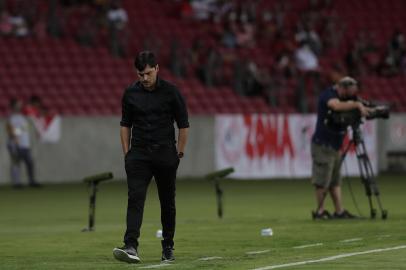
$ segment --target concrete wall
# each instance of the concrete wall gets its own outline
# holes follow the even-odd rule
[[[381,163],[382,169],[394,171],[399,172],[406,172],[406,114],[395,114],[391,116],[390,121],[381,120],[383,123],[379,126],[383,132],[383,136],[379,137],[381,138],[378,145],[383,145],[382,148],[385,154],[380,156],[384,156],[384,162]]]
[[[62,122],[62,138],[58,144],[41,144],[34,141],[33,152],[35,159],[38,179],[42,182],[56,182],[79,181],[86,176],[106,171],[112,171],[116,178],[124,178],[125,174],[119,136],[119,117],[63,117]],[[214,164],[214,116],[196,116],[190,118],[191,126],[189,140],[185,153],[185,157],[180,164],[178,176],[201,176],[215,169]],[[386,170],[388,166],[387,151],[401,151],[406,152],[406,114],[393,115],[388,121],[378,120],[378,140],[379,166],[380,170]],[[0,184],[9,183],[9,159],[6,147],[5,119],[0,119]]]
[[[33,153],[35,160],[38,180],[42,182],[56,182],[79,181],[86,176],[106,171],[112,171],[117,179],[125,177],[123,156],[120,143],[119,132],[119,117],[91,117],[87,118],[63,117],[62,122],[62,138],[58,144],[45,144],[39,143],[34,140]],[[213,117],[191,117],[190,138],[178,172],[178,176],[198,176],[206,174],[214,169],[214,148]],[[0,119],[0,184],[9,183],[9,159],[6,147],[5,119]]]

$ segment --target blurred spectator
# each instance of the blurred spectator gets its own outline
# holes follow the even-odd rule
[[[6,10],[1,10],[0,13],[0,36],[8,36],[12,34],[13,32],[13,26],[11,22],[11,18],[9,14]]]
[[[95,46],[96,39],[98,30],[97,24],[97,20],[96,11],[93,7],[86,4],[78,5],[76,12],[78,13],[74,20],[78,20],[78,28],[76,34],[75,32],[75,37],[79,44],[86,46]]]
[[[253,61],[249,60],[246,67],[247,75],[243,80],[244,82],[244,95],[247,96],[259,96],[261,93],[261,87],[259,87],[260,84],[258,80],[259,74],[259,70],[257,66]]]
[[[379,48],[375,40],[374,33],[372,32],[367,32],[366,35],[366,42],[362,57],[367,69],[368,74],[372,74],[370,73],[376,74],[378,71],[380,64],[382,56],[379,50]]]
[[[236,41],[239,47],[253,47],[255,44],[254,35],[255,37],[255,27],[253,23],[249,21],[248,16],[249,15],[242,15],[240,19],[240,26],[237,30],[236,35]]]
[[[179,42],[175,39],[171,41],[170,59],[169,68],[173,75],[174,75],[179,78],[185,78],[187,74],[187,55],[185,55],[185,51],[181,48]]]
[[[228,48],[235,48],[237,45],[237,38],[236,34],[237,30],[237,27],[231,16],[232,16],[230,13],[230,19],[224,25],[223,33],[222,34],[221,41],[224,46]]]
[[[221,84],[222,82],[222,68],[223,60],[221,54],[211,45],[206,52],[204,62],[199,66],[197,70],[198,76],[205,85],[205,86],[210,87]]]
[[[290,78],[294,76],[296,68],[295,66],[296,62],[292,59],[292,55],[289,50],[284,50],[276,56],[276,68],[275,72],[277,72],[281,77],[286,78]]]
[[[192,6],[190,2],[192,2],[189,0],[182,0],[179,10],[180,10],[180,17],[183,19],[192,19],[194,14],[192,13],[194,12]]]
[[[295,54],[296,66],[299,72],[297,78],[298,76],[297,95],[297,99],[298,103],[297,105],[299,112],[306,113],[308,112],[308,98],[307,93],[308,85],[311,85],[313,88],[313,95],[316,96],[318,95],[319,87],[319,68],[318,59],[314,52],[311,50],[309,45],[303,40],[300,47],[296,50]]]
[[[26,20],[22,15],[20,12],[13,12],[9,19],[10,23],[12,26],[12,34],[17,37],[26,37],[30,34],[29,29]]]
[[[29,186],[34,187],[38,187],[40,186],[35,179],[34,170],[34,164],[31,152],[31,146],[29,130],[29,125],[27,120],[25,116],[21,113],[22,107],[22,101],[13,98],[10,102],[11,113],[7,121],[8,142],[7,146],[9,151],[11,163],[11,178],[13,187],[18,188],[22,187],[20,180],[20,164],[22,160],[25,164],[27,169],[27,173],[29,182]]]
[[[22,109],[22,113],[28,117],[35,117],[37,118],[41,116],[41,109],[43,106],[42,102],[39,96],[35,95],[32,95],[29,100],[29,101]]]
[[[46,143],[55,143],[59,141],[60,137],[60,120],[58,116],[54,113],[48,110],[48,109],[44,104],[39,96],[33,94],[30,98],[28,103],[23,107],[22,112],[30,121],[30,122],[35,129],[37,137],[41,142]]]
[[[30,98],[28,103],[23,106],[22,110],[22,114],[26,116],[31,122],[38,136],[41,136],[42,130],[42,123],[45,116],[44,104],[43,104],[41,99],[40,97],[36,95],[32,95]]]
[[[234,64],[234,89],[239,95],[244,96],[258,96],[262,95],[266,84],[268,84],[268,76],[265,77],[264,74],[253,61],[249,60],[243,60],[237,59]]]
[[[128,18],[127,12],[120,5],[118,0],[114,0],[111,4],[110,8],[107,13],[107,17],[109,30],[110,40],[110,48],[111,52],[114,56],[123,57],[127,55],[126,49],[127,45],[128,33],[126,26],[127,26]]]
[[[213,21],[217,23],[223,20],[226,14],[228,14],[234,10],[235,10],[235,1],[223,0],[217,0],[214,6],[213,11],[214,14],[212,14],[213,18]]]
[[[242,96],[246,96],[249,95],[247,88],[247,82],[251,81],[251,75],[248,69],[248,64],[246,60],[238,59],[234,62],[233,73],[233,85],[234,91],[238,94]]]
[[[61,37],[63,34],[62,18],[60,10],[58,9],[59,5],[58,0],[49,0],[48,3],[48,10],[47,27],[48,33],[53,37]]]
[[[344,34],[343,23],[338,20],[338,16],[330,15],[323,18],[321,34],[322,45],[325,50],[332,48],[334,49],[338,47],[339,46]]]
[[[396,52],[400,52],[398,53],[404,52],[406,48],[404,47],[406,46],[405,41],[405,37],[403,33],[399,30],[395,30],[395,32],[394,32],[390,42],[390,49]]]
[[[116,29],[120,30],[124,29],[128,21],[128,16],[126,11],[120,5],[118,1],[113,1],[111,4],[110,8],[107,13],[107,16],[109,23],[113,24]]]
[[[296,49],[296,45],[295,45],[293,40],[286,31],[278,31],[275,36],[274,41],[270,45],[269,49],[269,53],[275,56],[275,59],[278,64],[278,70],[284,70],[285,77],[290,77],[293,73],[295,68],[294,53]]]
[[[257,37],[261,40],[269,41],[273,40],[275,35],[277,31],[277,24],[274,15],[268,10],[266,10],[262,12],[262,13],[259,20],[258,21],[258,25],[257,29],[258,29],[257,33]]]
[[[375,72],[378,67],[379,63],[379,53],[377,47],[374,42],[371,34],[366,31],[362,31],[358,33],[358,34],[352,45],[350,50],[347,54],[345,59],[348,71],[351,76],[358,76],[367,74],[373,72]]]
[[[322,44],[319,36],[309,21],[304,23],[299,23],[297,27],[297,31],[295,35],[295,40],[300,44],[304,42],[308,44],[309,48],[317,55],[320,55],[321,53],[322,48]]]
[[[277,106],[278,102],[278,93],[280,89],[280,83],[279,78],[271,76],[271,73],[269,69],[265,67],[261,67],[257,65],[253,62],[248,64],[248,69],[251,74],[252,75],[248,76],[252,78],[251,84],[247,85],[252,89],[247,89],[249,94],[249,95],[258,96],[265,98],[266,102],[273,107]]]
[[[318,62],[318,58],[314,52],[311,49],[309,45],[306,41],[302,41],[300,47],[296,50],[295,55],[296,65],[299,70],[304,72],[313,71],[317,70],[319,67]]]
[[[256,35],[262,47],[267,47],[273,43],[277,43],[282,44],[285,40],[285,38],[288,33],[287,29],[285,26],[285,21],[286,13],[289,8],[289,3],[286,1],[277,1],[274,6],[274,8],[270,10],[266,9],[267,10],[262,11],[262,16],[257,20]]]
[[[406,52],[406,48],[405,37],[403,33],[398,30],[395,30],[389,43],[387,51],[380,71],[382,75],[387,76],[391,76],[399,74],[402,70],[400,69],[404,68],[404,64]]]
[[[203,21],[209,20],[212,15],[216,9],[216,0],[194,0],[191,2],[191,6],[193,10],[194,18],[198,20]]]

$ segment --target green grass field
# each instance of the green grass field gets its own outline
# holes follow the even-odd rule
[[[177,227],[175,251],[176,261],[169,265],[160,265],[160,242],[155,235],[160,226],[160,215],[155,183],[151,184],[147,199],[139,251],[143,263],[136,265],[130,265],[116,261],[112,255],[112,249],[120,244],[125,227],[126,185],[122,180],[102,183],[98,192],[96,215],[96,232],[80,232],[87,225],[88,195],[85,184],[59,185],[50,185],[40,189],[13,190],[8,187],[0,187],[0,269],[32,269],[36,270],[59,269],[132,269],[161,267],[167,269],[252,269],[273,266],[326,258],[332,258],[303,265],[281,266],[282,269],[406,269],[406,179],[402,176],[380,176],[379,181],[382,202],[389,212],[388,220],[375,219],[311,221],[310,211],[315,207],[312,188],[308,181],[223,181],[224,197],[224,219],[217,218],[213,183],[202,181],[179,181],[177,192]],[[363,216],[369,216],[368,203],[359,179],[351,179],[353,190]],[[349,210],[356,212],[347,188],[344,183],[345,204]],[[261,236],[261,228],[273,228],[274,236]],[[328,199],[328,206],[331,211],[331,203]],[[332,256],[347,254],[341,257]]]

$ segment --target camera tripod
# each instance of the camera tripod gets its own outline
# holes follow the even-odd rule
[[[375,196],[379,209],[381,213],[381,218],[386,219],[388,215],[387,210],[383,209],[382,204],[380,198],[380,194],[378,186],[376,181],[371,163],[369,158],[367,152],[360,128],[360,123],[351,126],[353,133],[352,138],[345,149],[341,158],[340,167],[352,145],[353,147],[354,145],[360,173],[361,180],[365,188],[365,191],[368,198],[370,210],[370,216],[372,219],[376,217],[377,211],[374,207],[372,199],[372,196]]]

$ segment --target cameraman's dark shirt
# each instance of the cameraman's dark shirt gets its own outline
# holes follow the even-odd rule
[[[328,115],[328,112],[330,109],[327,104],[329,100],[334,98],[338,98],[337,92],[332,86],[322,92],[319,97],[318,104],[317,120],[315,132],[312,138],[312,142],[320,145],[324,145],[332,148],[336,150],[339,150],[343,142],[344,137],[347,129],[344,127],[332,124],[326,125],[325,121]]]
[[[184,100],[177,87],[162,79],[158,78],[156,86],[152,91],[145,89],[139,81],[135,82],[126,89],[122,99],[122,118],[120,124],[122,126],[132,128],[131,135],[131,146],[166,145],[175,144],[175,135],[174,122],[176,121],[178,128],[188,128],[189,126],[187,109]]]

